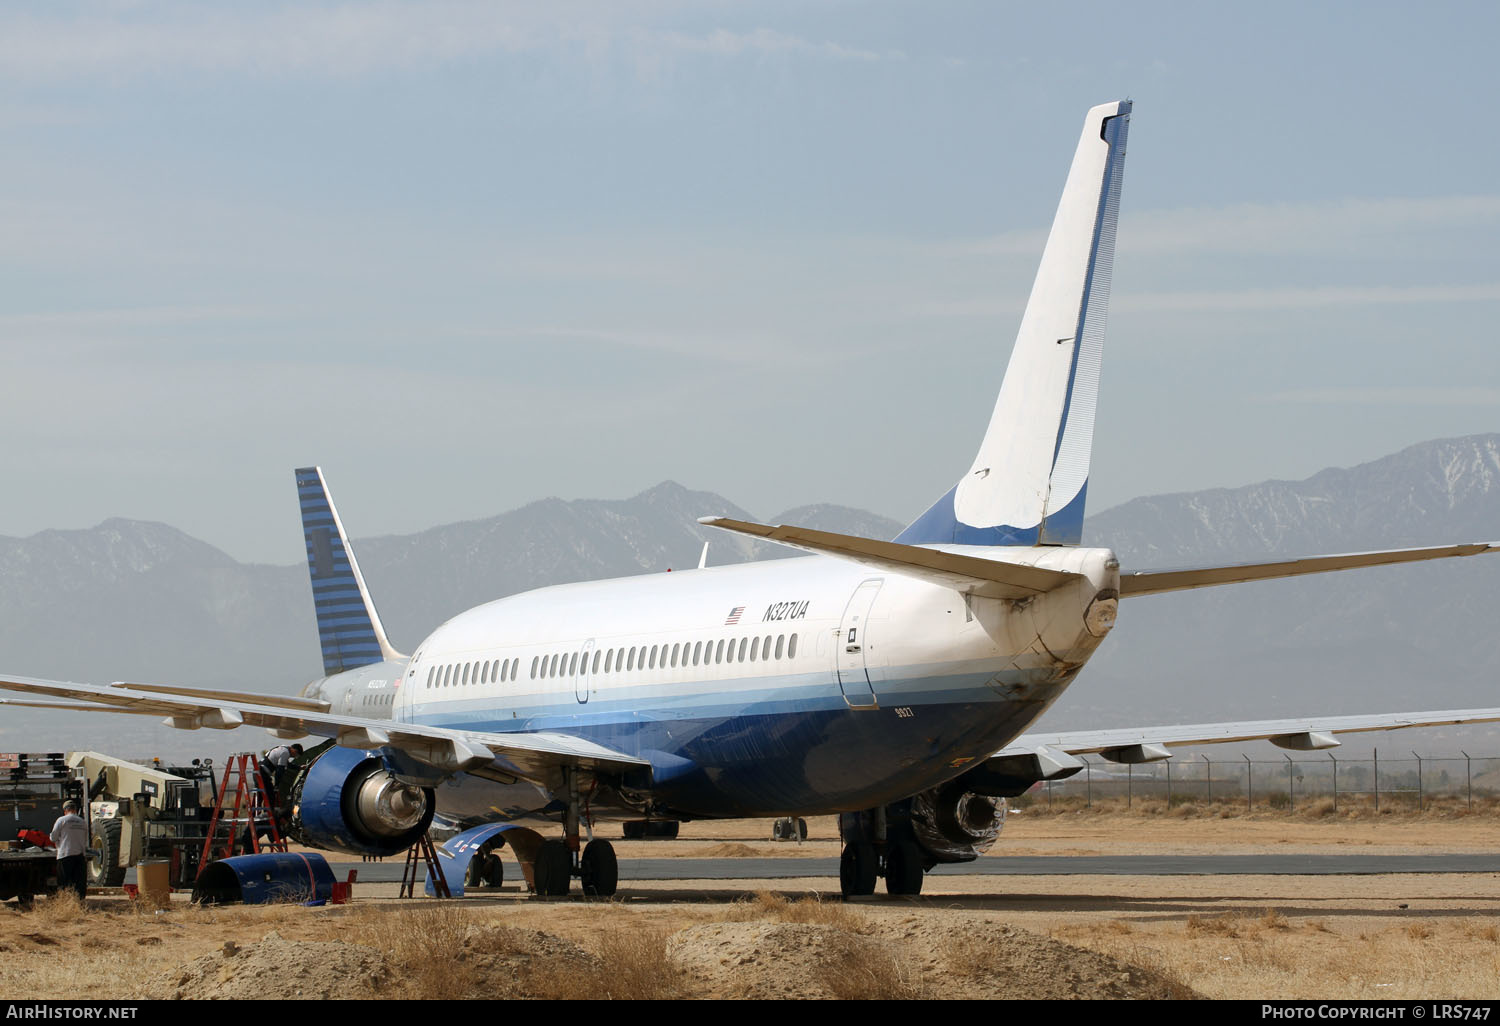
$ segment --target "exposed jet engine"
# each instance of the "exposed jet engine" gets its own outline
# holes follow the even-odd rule
[[[935,863],[968,862],[989,851],[1003,829],[1007,808],[1006,800],[978,794],[952,784],[915,795],[910,799],[909,822],[916,841]]]
[[[299,769],[277,804],[288,812],[288,836],[309,846],[359,855],[388,856],[408,849],[419,840],[432,821],[435,808],[434,790],[399,782],[374,752],[331,746],[320,752],[314,748],[309,762]]]

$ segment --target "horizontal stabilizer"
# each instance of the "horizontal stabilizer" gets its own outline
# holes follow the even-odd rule
[[[1469,543],[1432,547],[1319,556],[1262,563],[1249,563],[1185,569],[1144,571],[1120,574],[1120,593],[1122,597],[1184,590],[1228,584],[1289,577],[1364,567],[1473,555],[1495,551],[1500,547],[1490,543]]]
[[[985,597],[1018,599],[1050,591],[1059,586],[1082,578],[1078,574],[972,555],[791,526],[769,526],[721,517],[703,517],[697,522],[819,554],[834,556],[875,568],[913,577]],[[1004,551],[990,547],[989,552]]]

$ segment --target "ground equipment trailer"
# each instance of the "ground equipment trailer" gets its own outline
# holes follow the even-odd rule
[[[16,897],[25,905],[36,895],[53,893],[57,886],[55,850],[29,843],[22,839],[23,831],[48,835],[57,819],[63,815],[63,803],[70,799],[82,801],[84,790],[82,782],[76,778],[62,753],[0,753],[0,902]]]
[[[90,880],[95,886],[120,886],[128,869],[144,859],[168,860],[171,887],[191,887],[196,877],[216,794],[212,760],[195,760],[188,766],[141,765],[92,751],[70,753],[68,763],[88,785],[90,816]]]

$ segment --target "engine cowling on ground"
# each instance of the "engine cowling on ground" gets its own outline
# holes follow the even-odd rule
[[[292,838],[309,846],[352,854],[385,857],[405,850],[418,841],[432,821],[436,800],[433,790],[401,783],[389,772],[378,755],[362,750],[333,746],[320,753],[297,775],[281,805],[290,808],[289,829]]]

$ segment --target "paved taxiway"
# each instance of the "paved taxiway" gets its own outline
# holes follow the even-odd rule
[[[1242,855],[1013,856],[980,859],[972,863],[942,866],[928,878],[934,883],[947,876],[1131,876],[1340,875],[1500,873],[1500,856],[1466,853],[1419,855],[1320,855],[1290,854]],[[840,860],[829,858],[649,858],[620,860],[621,881],[722,880],[765,880],[816,877],[838,878]],[[367,883],[399,882],[404,863],[394,859],[380,863],[330,862],[336,877],[342,879],[350,868],[358,871],[358,879]],[[507,877],[515,876],[515,863],[506,864]]]

